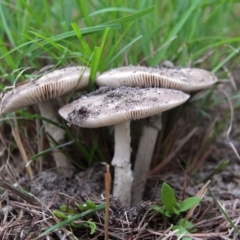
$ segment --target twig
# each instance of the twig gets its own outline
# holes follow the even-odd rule
[[[209,180],[199,191],[196,195],[196,196],[201,198],[202,199],[205,195],[208,189],[207,188],[211,181]],[[185,218],[187,220],[191,217],[198,204],[196,205],[189,210]]]
[[[27,163],[29,163],[27,155],[21,139],[17,125],[16,119],[14,122],[15,126],[12,126],[12,134],[16,142],[22,157],[26,167],[26,169],[31,180],[33,177],[33,172],[31,166]]]
[[[151,171],[149,175],[155,175],[164,167],[168,164],[171,160],[178,152],[186,143],[195,133],[198,129],[196,126],[187,136],[180,140],[178,144],[172,152],[166,159],[165,157],[165,160],[158,165]]]
[[[0,180],[0,186],[3,188],[7,189],[16,195],[23,199],[27,202],[35,206],[41,206],[39,202],[33,197],[30,195],[26,193],[22,192],[19,190],[13,187],[9,184],[4,181]]]
[[[107,240],[108,240],[108,235],[109,219],[109,213],[110,199],[110,195],[111,181],[111,177],[109,169],[109,165],[107,163],[106,166],[106,173],[104,174],[105,184],[105,192],[106,198],[105,215],[104,232],[104,239]]]

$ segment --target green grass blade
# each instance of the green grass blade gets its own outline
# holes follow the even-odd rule
[[[139,36],[134,39],[128,44],[119,51],[113,58],[109,61],[108,66],[112,64],[115,60],[116,59],[122,54],[136,42],[142,38],[141,34],[140,36]]]
[[[99,66],[101,61],[101,57],[106,43],[107,38],[110,28],[106,28],[103,35],[100,47],[95,47],[93,53],[92,61],[91,66],[90,78],[89,85],[89,89],[92,89]]]
[[[84,55],[86,55],[90,56],[92,52],[92,49],[91,51],[90,47],[84,38],[77,24],[75,23],[71,23],[71,25],[80,42],[80,43],[82,46],[83,51],[82,51]]]
[[[182,19],[179,19],[177,23],[174,27],[170,32],[166,40],[165,40],[166,42],[173,38],[173,37],[177,36],[177,35],[182,28],[183,26],[190,17],[190,16],[200,5],[202,1],[203,0],[194,0],[196,1],[192,1],[190,6],[181,18]],[[156,55],[153,60],[152,60],[150,64],[152,65],[156,65],[159,64],[160,60],[163,59],[164,55],[166,55],[166,51],[167,51],[170,45],[167,45],[162,51],[157,54]]]
[[[40,30],[41,28],[44,32],[48,32],[46,28],[45,21],[44,21],[40,18],[39,14],[37,14],[34,10],[34,8],[28,4],[28,1],[24,0],[20,0],[21,3],[24,8],[27,9],[29,14],[31,14],[31,15],[37,23],[39,27]]]
[[[121,41],[123,40],[124,36],[126,36],[127,33],[133,24],[133,22],[132,22],[126,26],[124,31],[117,40],[115,44],[114,42],[114,44],[110,50],[110,51],[106,60],[106,64],[107,63],[109,64],[105,67],[109,67],[109,66],[114,60],[113,58],[112,62],[110,59],[114,56],[112,55],[115,55],[117,47],[119,46]],[[114,33],[115,32],[111,33],[114,34]],[[105,71],[105,68],[104,69]]]
[[[28,42],[26,42],[17,46],[4,54],[1,57],[0,55],[0,59],[2,59],[6,57],[16,51],[20,51],[23,47],[30,46],[27,50],[27,54],[28,52],[32,52],[38,50],[39,46],[38,44],[37,46],[33,43],[41,42],[41,45],[42,47],[49,44],[48,39],[48,38],[43,39],[45,40],[38,39],[34,39]],[[107,27],[112,28],[119,28],[121,24],[117,23],[113,23],[113,24],[100,25],[88,28],[85,28],[81,29],[81,31],[82,35],[86,35],[96,33],[100,31],[104,31]],[[72,38],[76,36],[76,35],[75,31],[71,31],[63,33],[53,36],[50,37],[51,41],[51,42],[70,41],[71,39]],[[29,33],[33,33],[34,35],[34,32],[29,31]]]
[[[214,68],[212,72],[214,73],[218,71],[216,70],[218,70],[233,58],[234,56],[239,55],[240,47],[239,47],[230,54],[221,62]]]
[[[107,22],[109,23],[113,23],[117,22],[122,24],[130,21],[134,21],[139,18],[143,17],[144,15],[148,14],[154,10],[154,6],[152,6],[148,8],[137,12],[132,14],[132,15],[124,17]]]
[[[15,42],[12,35],[11,30],[9,27],[8,22],[6,18],[6,16],[4,12],[2,4],[0,2],[0,14],[1,24],[4,29],[6,34],[7,34],[9,40],[12,46],[15,46]]]
[[[88,26],[88,27],[93,25],[92,20],[90,17],[89,10],[88,12],[87,0],[82,0],[80,1],[76,1],[78,2],[77,4],[79,5],[78,8],[81,9],[81,13],[82,13],[85,19],[86,26]]]
[[[43,156],[48,153],[52,151],[63,147],[68,146],[72,144],[73,144],[74,141],[72,141],[59,145],[52,147],[40,152],[41,153],[36,154],[31,157],[31,161],[35,161],[36,160],[40,157]]]
[[[97,10],[91,13],[89,16],[92,16],[90,17],[102,14],[106,14],[112,12],[126,12],[131,13],[133,14],[137,12],[137,10],[131,8],[123,7],[107,7],[109,8],[105,8],[98,10]]]
[[[219,209],[228,221],[231,226],[238,235],[240,236],[240,231],[236,225],[235,225],[226,212],[222,207],[221,205],[214,195],[210,190],[209,188],[208,191],[211,196]]]

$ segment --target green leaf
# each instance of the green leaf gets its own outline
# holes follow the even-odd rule
[[[91,221],[91,219],[86,222],[79,223],[71,222],[71,226],[75,228],[80,228],[84,227],[86,228],[90,228],[90,233],[91,235],[95,233],[96,229],[96,225],[95,223]]]
[[[90,234],[94,234],[96,230],[96,224],[95,223],[90,220],[92,219],[88,220],[87,224],[88,222],[88,227],[91,229]]]
[[[60,207],[60,211],[65,212],[71,214],[76,214],[76,212],[72,207],[65,205],[61,205]]]
[[[59,211],[66,212],[67,212],[67,205],[61,205],[59,209],[61,210]]]
[[[96,208],[96,204],[93,202],[88,200],[87,199],[86,204],[88,208],[88,209],[92,209]]]
[[[87,227],[89,226],[85,223],[79,223],[71,222],[71,226],[75,228],[80,228]]]
[[[172,227],[172,230],[179,230],[176,232],[178,235],[183,234],[189,234],[189,233],[184,227],[179,225],[176,225]]]
[[[64,213],[60,211],[54,210],[53,213],[57,218],[60,218],[65,220],[66,218],[67,220],[67,217]]]
[[[167,183],[163,183],[161,190],[161,198],[162,202],[165,207],[166,211],[171,215],[173,212],[177,202],[174,191]]]
[[[88,208],[86,204],[84,203],[85,204],[80,204],[77,206],[80,211],[84,211],[89,209]]]
[[[187,229],[190,229],[194,227],[194,225],[190,222],[185,219],[186,218],[181,218],[179,221],[178,225],[181,226],[182,226]]]
[[[160,207],[156,205],[153,205],[152,208],[153,210],[160,213],[164,215],[166,215],[164,210],[163,207]]]
[[[182,212],[186,211],[188,210],[199,203],[201,200],[201,198],[197,197],[190,197],[186,199],[181,203],[180,202],[179,211]]]
[[[180,211],[176,208],[174,206],[173,211],[173,213],[177,215],[179,215]]]

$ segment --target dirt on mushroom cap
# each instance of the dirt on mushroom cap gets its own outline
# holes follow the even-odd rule
[[[59,110],[61,116],[71,123],[79,126],[92,128],[117,124],[125,121],[138,119],[157,114],[177,106],[185,102],[189,97],[189,95],[180,91],[170,89],[150,88],[140,88],[124,87],[125,86],[115,89],[111,89],[107,87],[101,88],[93,93],[82,97],[79,99],[65,106]]]

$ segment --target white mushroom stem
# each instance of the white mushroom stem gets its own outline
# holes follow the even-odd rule
[[[130,143],[130,121],[128,121],[115,125],[115,147],[114,156],[112,162],[113,167],[114,165],[115,171],[114,183],[113,192],[113,196],[117,198],[124,207],[129,207],[131,203],[131,188],[133,179],[132,175],[130,159],[131,150]]]
[[[72,167],[73,168],[71,163],[66,157],[66,156],[56,149],[57,150],[54,150],[52,154],[57,168],[59,172],[65,175],[69,175],[69,172],[72,171]],[[40,111],[40,112],[43,117],[55,122],[58,123],[57,114],[57,109],[54,107],[53,100],[50,100],[42,102],[38,104]],[[60,144],[64,141],[64,138],[65,134],[64,130],[50,123],[46,122],[44,124],[45,130],[54,140],[56,142]],[[53,147],[54,143],[53,144],[51,140],[50,142],[50,146]]]
[[[162,124],[161,118],[161,114],[157,114],[159,115],[152,116],[150,119],[150,124],[146,126],[144,126],[137,153],[136,158],[134,169],[134,176],[132,192],[132,206],[136,206],[142,199],[144,191],[148,173],[149,173],[151,161],[152,159],[156,141],[160,130],[161,130]]]

